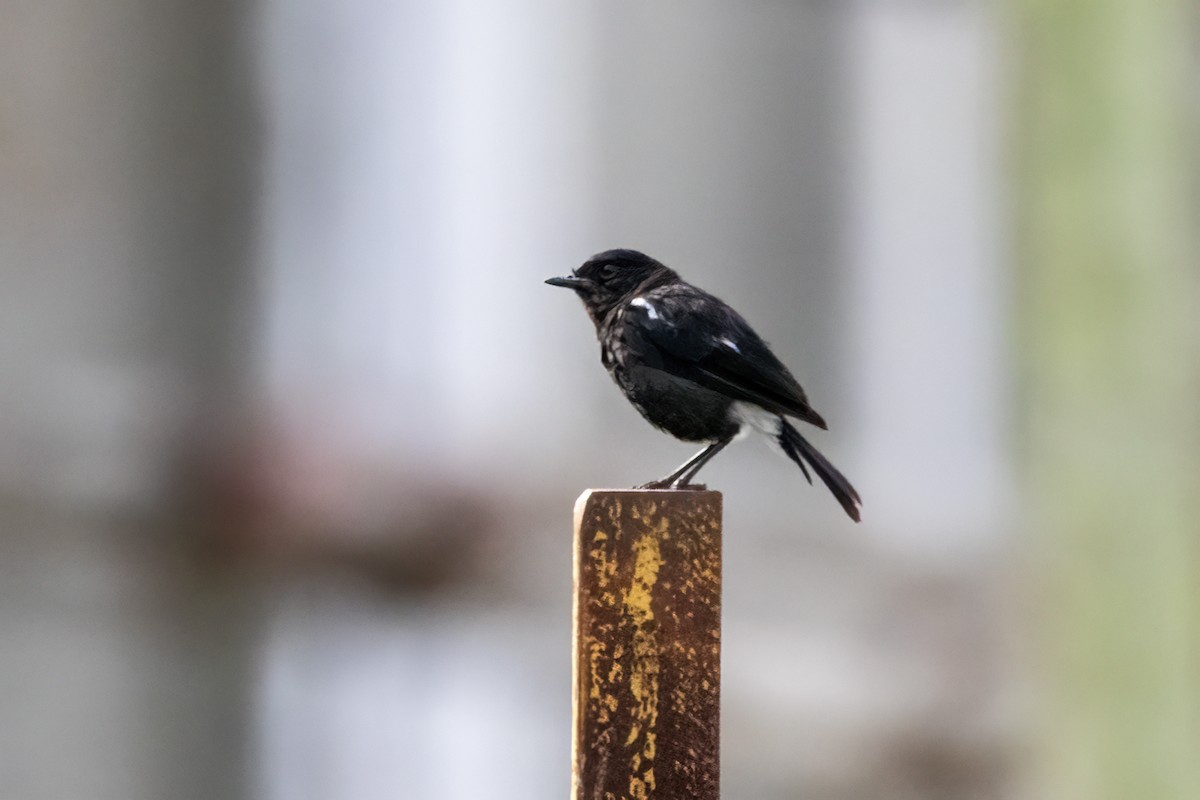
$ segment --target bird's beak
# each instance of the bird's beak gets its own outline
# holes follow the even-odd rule
[[[546,280],[545,283],[554,286],[575,289],[579,289],[589,284],[588,280],[571,275],[568,276],[553,277]]]

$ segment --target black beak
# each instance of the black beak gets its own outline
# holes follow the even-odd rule
[[[566,288],[577,289],[581,288],[589,284],[589,281],[575,276],[565,276],[561,277],[553,277],[546,280],[545,283],[553,286],[557,286]]]

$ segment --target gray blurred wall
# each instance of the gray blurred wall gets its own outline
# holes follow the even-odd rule
[[[243,8],[237,3],[33,2],[5,2],[0,35],[0,251],[5,289],[0,294],[0,352],[5,388],[0,397],[0,697],[5,710],[0,728],[0,794],[29,800],[235,797],[241,792],[244,754],[242,672],[236,651],[235,597],[196,564],[189,525],[176,512],[179,447],[200,423],[231,403],[240,347],[236,310],[249,282],[248,248],[253,232],[254,143],[251,86],[242,54]]]

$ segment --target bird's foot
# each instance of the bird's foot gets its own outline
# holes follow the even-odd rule
[[[683,483],[665,479],[649,482],[634,488],[641,490],[676,490],[703,491],[707,490],[706,484],[688,483]]]

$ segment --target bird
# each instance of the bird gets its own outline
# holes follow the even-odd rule
[[[636,487],[642,489],[703,489],[692,481],[701,468],[734,440],[754,431],[764,435],[799,467],[811,486],[814,471],[851,519],[860,521],[861,497],[847,479],[792,425],[791,418],[827,430],[825,419],[813,409],[799,383],[742,316],[725,302],[687,282],[664,264],[635,249],[611,249],[593,256],[566,276],[548,278],[545,283],[574,290],[593,323],[601,348],[601,363],[636,410],[653,426],[684,441],[705,443],[706,447],[666,477]]]

